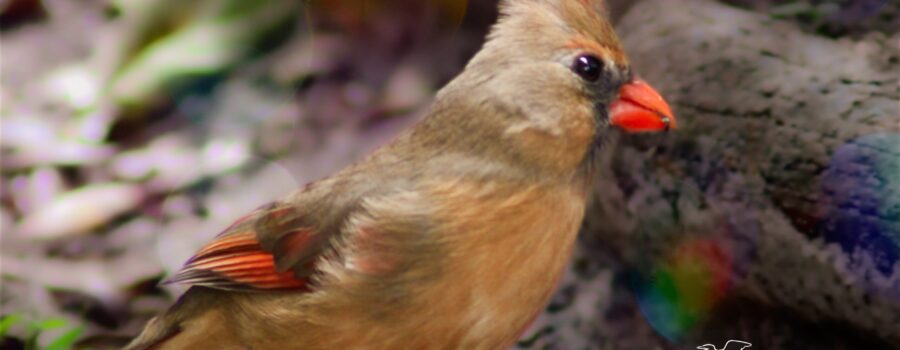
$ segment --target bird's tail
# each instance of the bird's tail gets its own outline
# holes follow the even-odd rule
[[[156,348],[170,338],[178,334],[181,330],[178,321],[173,322],[166,317],[170,314],[168,313],[152,318],[147,324],[140,334],[122,349],[125,350],[148,350]]]
[[[220,308],[212,307],[208,300],[209,296],[201,297],[202,294],[216,293],[217,291],[201,287],[192,287],[166,312],[150,320],[141,333],[128,344],[122,350],[163,350],[186,349],[220,349],[239,348],[233,334],[228,331],[224,316]]]

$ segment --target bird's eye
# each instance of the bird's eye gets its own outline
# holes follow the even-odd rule
[[[596,82],[601,76],[603,69],[603,64],[596,56],[590,55],[581,55],[576,58],[573,65],[572,70],[587,82]]]

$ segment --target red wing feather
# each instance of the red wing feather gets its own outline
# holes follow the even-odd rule
[[[308,278],[297,278],[292,269],[282,272],[276,271],[274,255],[263,250],[253,230],[245,230],[226,234],[220,236],[204,247],[193,257],[189,260],[182,270],[166,282],[205,286],[219,289],[262,290],[306,289]],[[312,233],[307,230],[294,232],[290,235],[308,236]]]

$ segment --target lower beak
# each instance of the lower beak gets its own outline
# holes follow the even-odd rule
[[[632,133],[653,132],[667,131],[676,128],[676,121],[669,106],[656,90],[642,80],[636,79],[622,86],[619,92],[619,98],[610,105],[610,124]]]

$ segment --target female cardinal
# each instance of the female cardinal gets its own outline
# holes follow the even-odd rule
[[[459,76],[439,91],[425,119],[368,158],[243,217],[198,252],[171,281],[193,286],[166,313],[152,320],[127,349],[497,349],[510,346],[546,304],[567,262],[584,214],[595,149],[614,126],[630,132],[664,131],[676,125],[669,107],[649,85],[635,78],[606,14],[603,0],[502,0],[501,16],[485,43]]]

